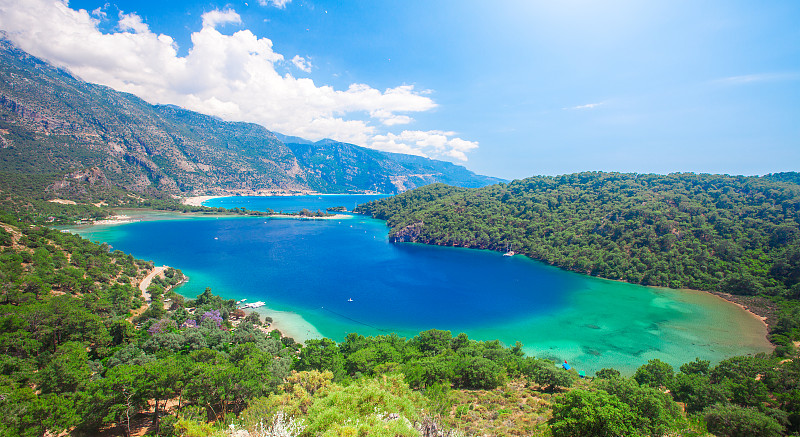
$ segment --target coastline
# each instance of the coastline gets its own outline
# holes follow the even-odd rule
[[[568,269],[534,258],[522,253],[516,253],[515,256],[522,256],[534,261],[543,263],[562,270],[576,273],[583,276],[610,281],[659,289],[704,293],[738,307],[743,310],[751,317],[757,320],[763,325],[765,330],[764,337],[766,342],[774,348],[776,345],[769,340],[769,333],[771,329],[777,322],[777,318],[778,308],[776,304],[762,297],[754,296],[735,295],[728,293],[685,288],[679,289],[674,289],[666,287],[652,286],[646,286],[630,282],[620,279],[605,278],[600,276],[594,276],[581,272]],[[443,245],[427,243],[414,243],[442,247],[452,247]]]
[[[209,195],[205,196],[195,196],[183,198],[181,201],[182,204],[190,206],[202,206],[202,203],[211,200],[222,197],[228,197],[221,195]]]
[[[123,214],[114,215],[107,219],[97,220],[86,220],[79,223],[68,225],[60,225],[56,227],[57,229],[89,226],[113,226],[133,223],[143,221],[174,220],[181,220],[194,218],[217,217],[246,217],[284,219],[305,220],[344,220],[351,219],[355,216],[348,214],[335,214],[328,216],[317,217],[313,216],[304,216],[293,214],[251,215],[240,215],[222,212],[184,212],[164,210],[158,210],[142,208],[125,208],[117,210]]]
[[[266,307],[244,309],[245,314],[256,313],[260,315],[264,324],[266,323],[263,319],[269,316],[273,321],[263,330],[268,333],[275,330],[280,332],[282,337],[289,337],[293,339],[298,343],[302,343],[309,339],[315,339],[324,337],[314,326],[309,323],[298,314],[290,312],[274,310]]]
[[[762,324],[766,328],[765,337],[770,344],[775,346],[769,339],[769,332],[773,326],[777,323],[777,314],[778,310],[777,305],[767,299],[757,296],[734,295],[729,293],[687,288],[674,289],[666,287],[650,286],[644,286],[652,288],[707,294],[740,308]],[[619,279],[612,279],[597,277],[605,280],[635,285],[639,285]]]
[[[263,216],[263,217],[283,219],[288,219],[311,220],[333,220],[350,219],[354,217],[352,215],[340,214],[335,214],[328,216],[316,217],[318,216],[305,216],[286,214],[271,214],[273,215]]]
[[[224,194],[196,196],[185,197],[180,200],[182,204],[190,206],[203,206],[202,204],[207,201],[219,198],[243,196],[260,197],[281,197],[304,196],[326,196],[349,195],[380,195],[385,193],[371,192],[371,191],[359,193],[321,193],[314,191],[304,190],[300,191],[282,190],[266,190],[268,191],[246,192],[235,192]]]
[[[767,329],[768,335],[770,330],[777,322],[777,314],[779,309],[775,303],[765,298],[757,296],[734,295],[729,293],[710,291],[703,291],[741,308],[762,322]]]
[[[114,225],[127,223],[131,223],[137,221],[131,217],[126,215],[112,215],[108,219],[94,220],[91,224],[102,225]]]
[[[216,216],[229,217],[244,217],[222,213],[186,213],[140,208],[128,208],[120,210],[121,214],[114,215],[107,219],[83,222],[79,224],[64,226],[68,228],[90,227],[96,225],[110,227],[143,221],[178,220]],[[296,313],[274,310],[267,307],[252,309],[246,309],[246,313],[254,312],[258,313],[263,317],[271,317],[272,321],[269,327],[264,329],[266,333],[275,330],[280,331],[283,337],[291,337],[301,343],[307,339],[323,337],[315,327]],[[153,278],[162,274],[169,266],[154,266],[139,283],[138,287],[145,302],[142,307],[133,312],[133,317],[144,311],[151,302],[151,297],[146,290]],[[268,216],[259,216],[259,218],[267,218],[305,220],[343,220],[352,219],[353,215],[345,214],[338,214],[322,217],[313,217],[285,214],[275,214]],[[207,199],[225,196],[199,196],[195,199]],[[188,281],[188,277],[183,281],[170,289],[175,288]],[[184,296],[191,299],[197,296]]]
[[[757,296],[734,295],[729,293],[688,288],[674,289],[666,287],[650,286],[645,286],[650,288],[707,294],[725,302],[737,306],[743,310],[753,318],[759,321],[765,328],[765,337],[767,342],[774,347],[775,346],[769,339],[769,333],[771,329],[777,322],[777,314],[778,310],[777,305],[767,299]],[[605,280],[635,285],[639,285],[619,279],[614,279],[595,277]],[[553,266],[559,268],[558,266]]]

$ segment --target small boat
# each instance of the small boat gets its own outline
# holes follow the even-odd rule
[[[354,299],[350,298],[349,297],[348,302],[353,302],[353,300]]]
[[[512,249],[512,251],[509,251],[503,254],[504,257],[510,257],[515,255],[515,253]]]
[[[261,307],[265,305],[265,302],[261,301],[256,302],[245,304],[243,308],[247,309],[250,308],[257,308]]]

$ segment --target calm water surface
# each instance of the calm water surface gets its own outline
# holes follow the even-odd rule
[[[262,311],[276,319],[282,330],[298,339],[326,336],[341,341],[349,331],[369,335],[396,332],[409,338],[424,329],[436,328],[466,333],[472,338],[482,340],[499,339],[509,346],[520,340],[528,354],[568,361],[578,369],[593,372],[607,366],[630,372],[653,357],[678,365],[697,357],[717,361],[729,356],[770,350],[762,323],[739,308],[706,293],[650,288],[588,277],[564,271],[518,256],[508,258],[497,252],[407,244],[391,244],[384,222],[360,216],[331,220],[309,220],[242,217],[209,217],[169,219],[162,213],[157,218],[118,226],[93,226],[72,229],[89,239],[103,241],[134,256],[181,269],[192,279],[178,291],[193,298],[207,287],[228,298],[266,301],[268,308]],[[352,207],[375,197],[355,196],[300,196],[296,197],[237,197],[212,200],[206,206],[243,207],[253,210],[298,211],[303,208],[315,210],[333,206]]]

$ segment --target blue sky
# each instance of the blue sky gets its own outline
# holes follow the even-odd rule
[[[292,0],[281,5],[265,0],[225,2],[71,0],[68,5],[46,0],[0,0],[0,25],[21,48],[70,69],[84,79],[134,93],[153,103],[173,103],[228,119],[257,122],[273,130],[314,140],[329,137],[383,150],[414,153],[462,164],[476,172],[510,179],[591,170],[668,173],[684,171],[751,175],[800,169],[800,2],[688,1],[560,1],[556,2],[386,1],[333,2]]]

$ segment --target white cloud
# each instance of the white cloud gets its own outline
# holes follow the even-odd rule
[[[135,33],[142,33],[144,34],[149,32],[149,28],[142,20],[138,15],[132,14],[125,14],[120,11],[118,26],[120,30],[125,31],[131,30]]]
[[[800,73],[796,72],[790,72],[788,73],[765,73],[734,76],[728,77],[715,80],[714,82],[726,85],[739,85],[760,82],[767,82],[791,80],[796,80],[800,79]]]
[[[605,102],[599,102],[597,103],[592,103],[581,105],[570,107],[564,108],[562,109],[569,110],[587,110],[594,109],[605,104]]]
[[[107,13],[103,10],[109,6],[107,2],[104,6],[100,7],[97,8],[91,11],[91,14],[99,19],[106,19],[107,17]]]
[[[255,35],[245,28],[227,36],[217,31],[216,26],[242,23],[241,17],[233,9],[209,11],[202,16],[202,28],[191,35],[192,45],[185,56],[178,56],[177,47],[172,37],[163,34],[157,35],[134,13],[119,13],[118,32],[104,33],[98,29],[99,20],[85,10],[72,10],[64,0],[0,0],[0,26],[20,48],[68,69],[83,79],[134,94],[152,103],[173,104],[228,120],[254,122],[273,130],[314,140],[326,137],[385,150],[395,148],[403,152],[466,160],[465,153],[477,147],[477,143],[449,137],[454,133],[435,131],[405,131],[399,135],[378,131],[370,122],[378,122],[387,127],[413,122],[409,114],[431,110],[436,107],[427,90],[417,91],[413,85],[402,85],[381,91],[364,84],[351,84],[345,91],[317,84],[311,79],[278,73],[276,67],[284,62],[284,57],[273,50],[272,41]],[[296,55],[290,62],[307,73],[312,67],[308,59]]]
[[[298,55],[295,55],[291,61],[298,69],[307,73],[310,73],[312,68],[311,62],[309,60]]]
[[[284,9],[289,2],[290,4],[292,0],[259,0],[259,4],[262,6],[267,6],[271,5],[278,8],[283,9]]]
[[[215,28],[221,24],[226,24],[230,23],[237,24],[241,24],[241,18],[238,13],[230,9],[227,9],[222,11],[216,10],[204,13],[202,16],[202,24],[204,28],[207,27]]]
[[[466,153],[478,147],[478,143],[457,138],[449,138],[455,135],[455,132],[447,132],[434,130],[430,131],[413,131],[405,130],[398,135],[391,133],[373,136],[370,146],[373,148],[390,152],[403,153],[435,158],[450,158],[462,161],[467,161]]]

